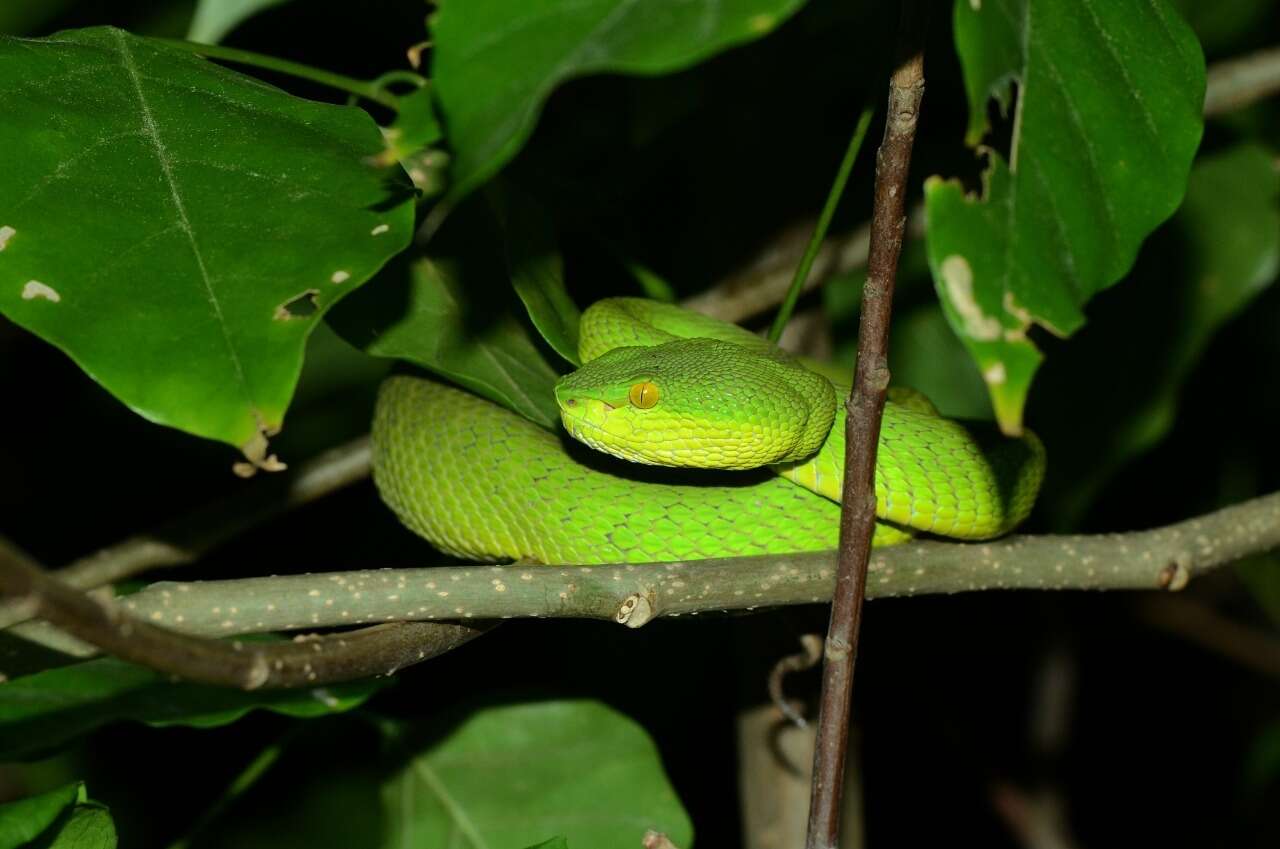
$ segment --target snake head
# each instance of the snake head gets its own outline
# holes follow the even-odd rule
[[[822,445],[833,422],[836,400],[830,383],[782,354],[761,354],[728,342],[700,339],[682,339],[651,347],[621,347],[601,355],[556,383],[555,394],[565,428],[573,437],[595,449],[634,462],[673,467],[746,469],[809,457]]]

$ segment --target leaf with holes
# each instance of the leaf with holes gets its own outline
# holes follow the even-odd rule
[[[0,39],[0,147],[6,158],[0,173],[0,312],[68,353],[91,376],[145,418],[240,447],[254,464],[268,463],[266,437],[279,430],[300,370],[306,338],[325,311],[407,245],[413,226],[412,191],[399,168],[379,168],[370,161],[384,148],[377,127],[363,111],[305,101],[188,54],[112,29],[67,31],[45,40]]]
[[[534,3],[517,0],[469,0],[442,4],[431,26],[434,45],[433,78],[455,157],[448,198],[454,202],[489,178],[514,156],[531,133],[543,103],[557,85],[570,78],[600,72],[659,74],[679,70],[722,50],[769,33],[802,5],[802,0],[562,0]]]
[[[1007,111],[1018,83],[1009,160],[989,149],[982,197],[967,196],[959,182],[930,178],[925,187],[930,266],[949,321],[979,365],[1003,430],[1019,432],[1026,395],[1042,356],[1026,334],[1033,323],[1064,337],[1082,326],[1084,303],[1128,272],[1143,239],[1179,206],[1202,129],[1205,62],[1193,33],[1163,0],[1140,3],[1107,3],[1096,0],[989,0],[980,4],[960,0],[954,5],[955,35],[970,102],[969,143],[977,143],[987,129],[987,99],[992,96]]]

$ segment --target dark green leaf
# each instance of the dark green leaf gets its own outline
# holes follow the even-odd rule
[[[217,43],[243,21],[263,10],[286,2],[286,0],[198,0],[187,37],[191,40],[209,44]]]
[[[502,251],[494,249],[501,237],[491,222],[474,207],[459,211],[432,242],[430,255],[395,264],[375,285],[358,292],[330,316],[330,323],[348,342],[375,356],[397,358],[417,365],[519,413],[542,426],[554,429],[560,420],[552,389],[558,376],[532,327],[522,320],[524,309],[514,297]]]
[[[397,115],[391,126],[383,130],[388,156],[393,160],[401,161],[441,139],[443,135],[435,112],[430,84],[425,85],[399,98]]]
[[[1083,324],[1083,306],[1093,294],[1119,280],[1130,267],[1142,240],[1178,206],[1202,129],[1204,60],[1193,34],[1163,0],[1139,4],[1065,0],[992,0],[979,4],[958,0],[955,5],[955,36],[970,102],[969,142],[976,143],[987,129],[987,97],[994,96],[1006,109],[1018,89],[1010,159],[989,150],[983,197],[966,196],[960,183],[932,178],[926,183],[929,255],[936,286],[951,324],[981,368],[1001,427],[1013,433],[1020,429],[1025,397],[1042,356],[1026,334],[1033,323],[1066,337]]]
[[[456,200],[480,185],[512,158],[531,133],[542,105],[556,85],[573,77],[607,71],[638,74],[659,74],[679,70],[719,51],[769,33],[801,5],[803,0],[559,0],[531,4],[521,0],[471,0],[442,4],[431,28],[435,45],[432,74],[455,156],[449,199]]]
[[[155,421],[238,446],[256,463],[266,458],[266,438],[280,428],[300,369],[306,337],[327,309],[407,244],[412,228],[411,191],[401,173],[370,164],[382,148],[378,129],[363,111],[301,100],[183,52],[110,29],[68,31],[48,40],[0,40],[0,149],[7,153],[0,188],[0,311],[71,355],[82,368],[137,412]]]
[[[532,323],[549,345],[567,361],[575,366],[580,365],[578,350],[580,310],[569,295],[565,283],[562,264],[556,245],[555,236],[544,214],[531,199],[507,187],[493,193],[504,236],[509,271],[514,289],[527,310]]]
[[[77,782],[37,795],[0,805],[0,849],[14,849],[28,845],[49,828],[69,809],[84,799],[83,783]]]
[[[93,803],[77,804],[65,818],[41,836],[31,849],[114,849],[117,845],[117,835],[112,818],[106,807]]]
[[[529,849],[569,849],[567,841],[562,837],[556,837],[527,848]]]
[[[150,670],[106,657],[17,678],[0,687],[0,759],[25,757],[44,752],[97,727],[119,720],[135,720],[157,725],[180,725],[210,727],[231,723],[256,707],[295,717],[312,717],[348,710],[360,704],[384,684],[373,680],[310,690],[248,692],[169,681]]]
[[[437,744],[410,759],[383,788],[391,828],[405,843],[418,846],[455,846],[477,849],[519,849],[546,835],[562,835],[570,845],[600,849],[636,849],[649,828],[664,832],[679,846],[691,845],[691,825],[664,774],[656,748],[643,730],[629,719],[594,701],[564,701],[514,705],[480,710]]]

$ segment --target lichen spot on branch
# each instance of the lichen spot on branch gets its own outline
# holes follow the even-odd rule
[[[16,229],[7,225],[0,226],[0,251],[5,250],[9,241],[17,233]]]

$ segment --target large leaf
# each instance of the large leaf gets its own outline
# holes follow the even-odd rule
[[[311,717],[349,710],[371,696],[384,683],[372,680],[302,691],[267,691],[254,693],[171,681],[148,669],[105,657],[17,678],[0,686],[0,761],[43,753],[77,736],[114,721],[135,720],[157,725],[182,725],[209,727],[226,724],[257,708],[298,717]]]
[[[667,833],[678,846],[689,846],[692,826],[664,774],[656,748],[643,730],[629,719],[594,701],[566,701],[515,705],[481,710],[436,745],[409,759],[400,772],[383,787],[392,832],[407,846],[455,846],[467,849],[521,849],[533,841],[562,835],[571,846],[599,849],[636,849],[649,828]]]
[[[265,9],[282,4],[288,0],[198,0],[188,34],[190,40],[211,44],[216,43],[243,21]]]
[[[47,40],[0,39],[0,150],[6,152],[0,182],[0,312],[69,353],[96,380],[146,418],[241,447],[254,463],[266,457],[266,437],[279,430],[298,375],[306,337],[324,312],[407,244],[412,230],[413,207],[402,173],[366,162],[384,148],[377,128],[363,111],[304,101],[185,53],[111,29],[69,31]]]
[[[802,5],[803,0],[548,0],[534,4],[521,0],[471,0],[442,4],[433,23],[433,77],[456,160],[448,198],[456,200],[489,178],[513,157],[531,133],[543,102],[558,84],[572,77],[605,71],[654,75],[681,69],[723,49],[765,35]]]
[[[1093,294],[1119,280],[1130,267],[1143,238],[1178,207],[1202,129],[1204,60],[1193,34],[1163,0],[1146,3],[1102,3],[1095,0],[990,0],[981,4],[960,0],[955,5],[955,36],[970,102],[969,142],[976,143],[986,130],[987,100],[993,95],[1006,110],[1018,85],[1010,159],[989,150],[982,198],[967,196],[959,182],[931,178],[926,185],[929,254],[936,285],[951,324],[981,368],[1000,424],[1009,433],[1020,430],[1025,397],[1042,356],[1026,334],[1033,323],[1065,337],[1083,324],[1083,306]]]
[[[392,265],[377,282],[354,296],[331,315],[330,323],[346,340],[370,354],[404,360],[427,369],[553,430],[558,426],[559,416],[552,389],[558,376],[534,331],[523,318],[524,308],[514,296],[498,230],[478,206],[471,206],[452,217],[438,238],[433,240],[429,254]]]
[[[434,721],[357,721],[335,718],[310,725],[267,775],[244,795],[243,808],[228,809],[193,846],[250,849],[296,845],[316,849],[403,849],[408,846],[429,849],[527,849],[542,845],[575,849],[639,849],[646,829],[665,831],[678,846],[691,847],[689,820],[668,782],[653,742],[635,722],[594,701],[560,701],[488,707],[461,715],[438,715]]]

